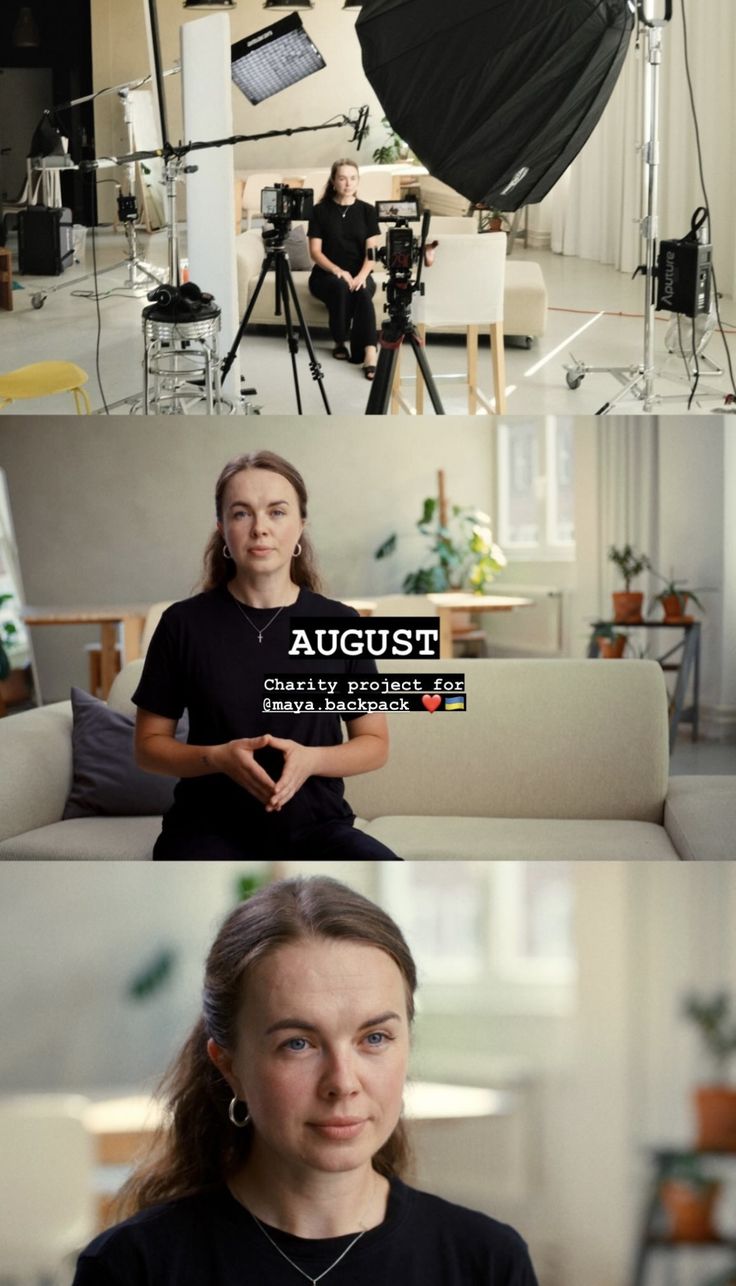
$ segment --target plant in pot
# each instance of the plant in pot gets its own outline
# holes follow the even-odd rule
[[[696,1087],[695,1096],[698,1147],[705,1150],[736,1152],[736,1086],[729,1082],[729,1067],[736,1053],[736,1015],[733,1011],[730,993],[724,990],[707,997],[691,994],[684,999],[683,1012],[696,1026],[712,1070],[711,1083]]]
[[[669,1239],[678,1242],[708,1242],[718,1238],[718,1233],[713,1221],[715,1205],[721,1189],[720,1181],[705,1172],[697,1154],[689,1152],[673,1155],[669,1160],[662,1173],[658,1193],[660,1203],[667,1217]]]
[[[510,230],[511,225],[505,213],[496,207],[490,207],[483,205],[476,207],[480,210],[478,232],[483,233]]]
[[[590,640],[589,655],[594,655],[593,646],[597,649],[598,655],[603,659],[620,659],[624,656],[629,635],[615,629],[614,625],[609,622],[597,621],[593,623]]]
[[[0,623],[0,713],[4,713],[6,706],[20,703],[28,698],[31,692],[28,667],[22,668],[13,666],[13,649],[21,642],[18,621],[6,616]],[[0,609],[13,601],[14,596],[10,593],[0,594]]]
[[[452,590],[467,590],[479,594],[486,593],[494,578],[506,565],[506,558],[499,546],[493,542],[489,516],[480,510],[453,505],[443,522],[441,497],[428,497],[423,501],[422,512],[415,526],[428,541],[431,563],[407,574],[401,586],[406,594],[422,594]],[[395,551],[398,538],[393,532],[374,553],[377,560],[387,558]]]
[[[607,557],[618,569],[624,581],[625,591],[615,591],[612,596],[615,623],[639,623],[642,619],[643,592],[631,591],[631,584],[641,573],[651,567],[649,558],[644,554],[638,554],[629,543],[621,548],[610,546]]]
[[[665,583],[663,590],[652,598],[652,606],[658,602],[662,605],[665,623],[676,624],[688,623],[693,621],[693,615],[686,615],[688,601],[692,600],[701,612],[705,612],[705,608],[699,599],[695,590],[687,587],[684,583],[673,578],[668,579],[657,572],[653,571],[654,575]]]
[[[385,130],[387,135],[385,143],[374,150],[372,156],[373,161],[377,164],[392,164],[402,160],[413,161],[415,159],[408,144],[396,133],[387,118],[383,117],[381,123]]]

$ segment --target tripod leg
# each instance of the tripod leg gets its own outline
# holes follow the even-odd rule
[[[422,415],[424,412],[424,383],[422,379],[418,379],[416,383],[415,398],[416,415]],[[422,324],[417,328],[422,344],[426,342],[426,325]]]
[[[301,331],[310,359],[309,364],[312,377],[318,384],[323,403],[327,414],[332,414],[324,386],[324,377],[321,365],[318,360],[315,352],[310,334],[293,281],[290,265],[286,259],[285,264],[285,281],[291,296]]]
[[[291,359],[294,385],[298,415],[303,414],[296,357],[298,350],[298,338],[294,331],[291,315],[289,292],[287,283],[288,277],[288,267],[285,257],[279,256],[276,263],[276,273],[278,285],[278,297],[283,303],[287,343]]]
[[[366,414],[371,415],[388,414],[392,393],[395,372],[397,368],[400,348],[402,340],[392,341],[390,345],[386,344],[381,336],[379,343],[379,351],[376,371],[366,407]]]
[[[425,351],[413,326],[408,332],[406,336],[413,350],[422,377],[436,414],[444,414],[444,410],[427,360]]]
[[[267,254],[264,260],[255,290],[246,308],[237,333],[230,349],[222,362],[221,371],[221,381],[224,382],[231,368],[251,315],[253,311],[268,272],[272,264],[271,256]]]

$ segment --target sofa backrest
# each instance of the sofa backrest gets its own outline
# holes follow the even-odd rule
[[[661,824],[669,770],[667,700],[662,670],[654,661],[470,659],[438,662],[383,662],[381,672],[425,673],[431,691],[435,674],[465,674],[468,706],[465,712],[390,713],[391,753],[387,765],[379,771],[346,780],[346,795],[355,813],[367,819],[395,815],[634,820]],[[114,682],[109,701],[116,709],[131,711],[130,696],[137,684],[142,661],[128,664]]]

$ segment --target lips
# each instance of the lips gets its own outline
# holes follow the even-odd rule
[[[332,1118],[324,1122],[311,1122],[309,1126],[324,1138],[335,1140],[348,1140],[356,1137],[362,1132],[368,1121],[364,1118],[346,1118]]]

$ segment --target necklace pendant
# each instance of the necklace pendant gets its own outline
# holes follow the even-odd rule
[[[258,641],[260,645],[262,642],[262,633],[259,632],[258,637]]]

